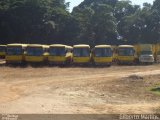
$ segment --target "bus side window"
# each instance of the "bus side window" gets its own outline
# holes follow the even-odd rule
[[[68,52],[70,52],[71,54],[72,51],[73,50],[68,48],[67,51]]]
[[[120,53],[118,51],[120,50],[116,49],[115,50],[115,54],[116,54]]]
[[[24,53],[26,51],[26,47],[22,47],[22,52]]]
[[[6,46],[4,52],[5,50],[5,54],[7,52],[7,48]]]
[[[95,55],[95,49],[94,49],[91,51],[92,55],[96,56]]]
[[[111,56],[113,56],[113,50],[111,48]]]
[[[48,52],[48,48],[44,48],[44,52]]]

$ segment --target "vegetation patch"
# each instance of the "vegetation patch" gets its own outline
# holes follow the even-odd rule
[[[156,87],[153,87],[149,90],[152,92],[156,94],[160,95],[160,86]]]

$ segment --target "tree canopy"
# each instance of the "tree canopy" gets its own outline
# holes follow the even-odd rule
[[[0,0],[0,44],[15,43],[30,43],[51,44],[58,43],[71,45],[84,43],[93,46],[99,44],[124,44],[147,43],[155,43],[160,42],[160,0],[155,0],[152,6],[150,3],[144,3],[142,8],[138,5],[134,5],[128,0],[85,0],[78,6],[73,9],[72,13],[69,13],[69,3],[66,3],[65,0]]]

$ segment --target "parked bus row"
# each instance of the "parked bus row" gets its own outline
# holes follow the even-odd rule
[[[151,64],[155,62],[160,62],[160,44],[152,45],[154,44],[147,44],[127,45],[112,46],[110,45],[98,45],[91,49],[89,45],[82,44],[78,45],[71,46],[59,44],[48,45],[32,44],[9,44],[7,45],[0,45],[0,58],[5,58],[6,63],[10,64],[15,63],[25,63],[23,62],[30,63],[41,63],[46,62],[50,64],[72,64],[70,63],[79,64],[90,64],[92,63],[96,65],[109,65],[109,67],[112,63],[123,64],[132,64],[145,63],[149,63]]]

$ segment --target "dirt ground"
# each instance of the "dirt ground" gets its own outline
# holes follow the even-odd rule
[[[91,67],[46,67],[33,67],[29,66],[25,67],[21,67],[17,66],[11,67],[0,65],[0,113],[41,113],[46,113],[77,114],[89,114],[93,113],[100,114],[114,114],[118,113],[120,114],[124,113],[129,114],[138,113],[136,114],[144,113],[142,114],[151,113],[160,113],[160,95],[152,93],[149,89],[154,86],[160,86],[160,65],[156,65],[142,66],[126,66],[98,67],[95,68]]]

